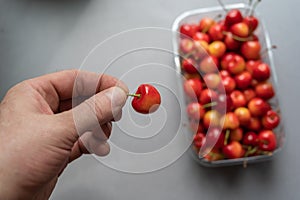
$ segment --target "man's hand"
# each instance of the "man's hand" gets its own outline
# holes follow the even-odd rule
[[[127,98],[128,89],[126,85],[117,79],[107,75],[100,75],[93,73],[74,70],[55,73],[24,81],[9,90],[0,105],[0,199],[47,199],[53,190],[57,181],[59,175],[70,162],[79,157],[84,153],[94,153],[100,156],[108,155],[109,151],[109,147],[107,140],[111,132],[112,126],[112,122],[120,118],[122,110]],[[73,109],[72,104],[77,104]]]

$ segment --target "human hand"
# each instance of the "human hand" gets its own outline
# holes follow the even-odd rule
[[[79,157],[84,153],[94,153],[100,156],[103,156],[109,153],[109,146],[107,140],[111,132],[112,126],[112,121],[120,119],[122,108],[127,100],[128,89],[126,85],[117,79],[107,75],[100,75],[93,73],[74,70],[69,70],[51,74],[28,80],[22,82],[10,89],[4,98],[0,105],[0,199],[47,199],[53,190],[60,174],[71,161]],[[76,107],[72,108],[72,102],[78,104]]]

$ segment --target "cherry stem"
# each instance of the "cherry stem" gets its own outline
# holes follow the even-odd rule
[[[227,129],[225,134],[224,145],[227,145],[229,138],[230,134],[230,130],[228,129]]]
[[[215,106],[219,103],[216,102],[211,102],[206,104],[205,105],[204,103],[203,108],[207,108]]]
[[[232,34],[232,38],[238,41],[243,42],[249,41],[253,39],[253,36],[250,36],[245,38],[237,36],[231,33]],[[230,34],[230,32],[225,31],[221,32],[225,35]]]
[[[220,0],[218,0],[218,2],[221,6],[223,10],[227,13],[228,11],[225,7],[224,3]]]
[[[126,95],[132,97],[136,97],[140,98],[141,96],[141,94],[128,94]]]
[[[252,148],[252,146],[251,148],[249,145],[248,150],[245,154],[244,157],[248,157],[250,155],[255,153],[258,149],[257,147]]]
[[[275,45],[270,46],[272,47],[267,47],[267,48],[261,51],[261,55],[263,55],[269,51],[275,49],[277,49],[277,46]]]
[[[259,3],[261,2],[261,0],[257,0],[250,9],[250,12],[249,16],[253,16],[254,12],[254,11]]]

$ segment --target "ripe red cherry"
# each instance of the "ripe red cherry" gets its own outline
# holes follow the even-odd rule
[[[230,98],[232,102],[232,104],[234,108],[243,107],[247,104],[247,102],[245,98],[245,97],[242,92],[238,90],[234,90],[234,91],[230,93]]]
[[[229,112],[225,114],[221,119],[221,125],[223,125],[223,127],[222,127],[224,130],[229,129],[233,130],[239,127],[240,124],[238,119],[236,115],[232,112]]]
[[[193,24],[184,24],[182,25],[181,25],[180,29],[180,33],[191,38],[192,38],[194,34],[195,34],[197,30],[197,26]]]
[[[212,73],[217,71],[218,69],[219,62],[217,57],[213,56],[208,56],[206,57],[201,61],[199,65],[199,70],[200,68],[201,72],[206,73]]]
[[[207,111],[204,115],[203,120],[203,124],[206,129],[210,127],[210,126],[213,127],[218,127],[220,123],[220,115],[218,111],[214,110],[211,110]]]
[[[182,67],[185,72],[193,74],[193,73],[197,73],[198,72],[197,69],[196,64],[194,60],[190,58],[186,58],[188,59],[183,59],[182,63]]]
[[[210,38],[214,41],[222,41],[224,37],[224,35],[223,31],[226,30],[223,28],[225,27],[220,24],[215,24],[211,26],[209,30],[209,34]]]
[[[235,80],[237,87],[237,88],[242,89],[242,90],[247,88],[247,87],[251,85],[252,79],[252,75],[247,71],[245,71],[235,76]]]
[[[253,70],[253,68],[257,65],[261,63],[261,61],[259,60],[248,60],[246,63],[246,69],[252,76]]]
[[[246,127],[250,130],[253,131],[257,131],[261,130],[261,126],[262,127],[260,119],[255,117],[251,117],[249,122]]]
[[[138,112],[144,114],[152,113],[158,109],[161,102],[161,99],[160,94],[157,89],[153,86],[149,84],[143,84],[139,86],[135,94],[138,95],[134,97],[132,101],[132,107]]]
[[[259,42],[260,41],[246,41],[248,42],[244,42],[241,46],[241,48],[240,50],[243,56],[248,60],[256,60],[260,58],[260,54],[261,46]]]
[[[240,23],[237,23],[231,26],[230,31],[231,29],[232,34],[233,34],[240,37],[247,37],[249,34],[249,28],[247,24],[243,22],[238,22]]]
[[[257,96],[256,95],[256,94],[254,90],[250,88],[251,89],[247,89],[243,91],[243,93],[247,102],[247,103],[252,99]]]
[[[227,14],[225,18],[225,26],[229,27],[232,26],[232,25],[243,21],[243,17],[241,13],[238,9],[234,9],[230,10]]]
[[[221,77],[222,78],[230,76],[230,73],[226,70],[222,70],[219,72]]]
[[[244,153],[242,146],[239,142],[235,141],[231,141],[233,142],[229,142],[231,143],[227,145],[222,148],[222,150],[225,156],[230,159],[234,159],[242,157]]]
[[[217,94],[216,92],[212,90],[207,88],[208,89],[204,89],[201,93],[199,100],[202,105],[204,105],[210,103],[211,101],[215,101],[217,98]]]
[[[269,82],[261,82],[263,83],[259,83],[255,86],[255,90],[257,97],[259,97],[263,99],[267,100],[273,97],[275,94],[272,84]]]
[[[215,73],[209,73],[205,74],[203,78],[205,83],[207,87],[207,88],[212,89],[216,89],[219,85],[221,81],[221,76],[220,78],[219,74]]]
[[[250,100],[248,104],[248,108],[252,116],[262,116],[266,114],[268,110],[272,109],[271,108],[269,104],[262,99],[257,97],[256,97],[251,100]]]
[[[208,50],[209,54],[218,58],[222,57],[226,51],[226,45],[221,41],[215,41],[210,44],[209,45]]]
[[[216,23],[214,19],[213,21],[213,19],[208,17],[205,17],[201,19],[199,23],[199,31],[204,32],[204,33],[208,31],[212,25],[214,25]]]
[[[205,135],[202,133],[198,132],[198,133],[194,135],[193,140],[193,142],[196,148],[201,148],[205,142]]]
[[[245,125],[246,125],[250,122],[251,116],[251,114],[249,110],[247,109],[249,108],[243,107],[239,107],[237,108],[236,108],[234,112],[238,119],[240,123],[240,124]]]
[[[263,81],[267,80],[270,76],[270,69],[269,65],[268,65],[265,63],[261,63],[259,64],[254,66],[253,69],[253,73],[252,71],[253,78],[257,80],[258,81]]]
[[[253,16],[248,16],[244,18],[243,21],[244,23],[248,25],[250,34],[255,30],[256,30],[257,26],[258,26],[259,22],[257,18]]]
[[[279,125],[280,121],[280,117],[279,116],[275,111],[271,110],[269,110],[262,118],[262,124],[264,127],[265,128],[270,130],[275,128]]]
[[[221,129],[219,128],[215,128],[216,127],[209,129],[209,130],[206,136],[206,144],[204,144],[208,147],[214,145],[214,148],[222,148],[224,145],[225,136]]]
[[[201,32],[196,32],[193,37],[194,40],[197,41],[207,41],[205,42],[210,43],[210,39],[211,40],[208,34]]]
[[[265,131],[261,131],[258,135],[259,145],[259,149],[263,150],[264,151],[272,151],[276,149],[277,141],[276,142],[276,137],[273,131],[269,130],[263,130]]]
[[[187,109],[187,113],[190,118],[196,121],[200,121],[200,119],[204,116],[205,112],[205,110],[201,104],[197,102],[193,102],[189,104],[188,103]]]
[[[254,146],[258,145],[258,138],[257,134],[256,134],[253,132],[248,132],[243,136],[243,140],[242,141],[244,145],[249,145]]]
[[[180,42],[180,50],[184,53],[188,53],[192,52],[195,48],[194,42],[190,39],[184,38],[185,39],[181,39]]]
[[[216,110],[221,111],[231,111],[233,107],[232,105],[232,101],[230,97],[228,96],[230,95],[223,94],[219,94],[217,97],[217,105],[215,107]]]
[[[192,98],[196,98],[200,96],[202,89],[202,85],[201,81],[197,78],[192,78],[194,79],[189,79],[184,82],[184,90],[187,95]]]
[[[233,141],[241,141],[243,137],[243,129],[241,128],[236,128],[238,129],[231,130],[230,133],[230,140]]]
[[[230,50],[234,51],[239,49],[241,45],[241,42],[234,39],[232,33],[228,32],[225,37],[224,42],[228,50]]]
[[[222,57],[221,64],[222,69],[228,70],[231,74],[238,74],[245,70],[245,61],[240,55],[233,53],[228,53]]]
[[[235,89],[236,85],[235,81],[234,80],[234,79],[229,76],[227,77],[225,77],[221,79],[220,89],[218,90],[222,91],[221,88],[224,87],[226,93],[230,93]]]

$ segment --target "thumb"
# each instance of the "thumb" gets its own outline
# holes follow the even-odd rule
[[[95,126],[99,126],[104,124],[110,121],[121,114],[123,105],[125,105],[128,91],[116,86],[102,91],[96,94],[77,106],[70,110],[65,112],[61,113],[60,117],[61,119],[70,131],[70,133],[77,138],[85,132],[93,130]]]

